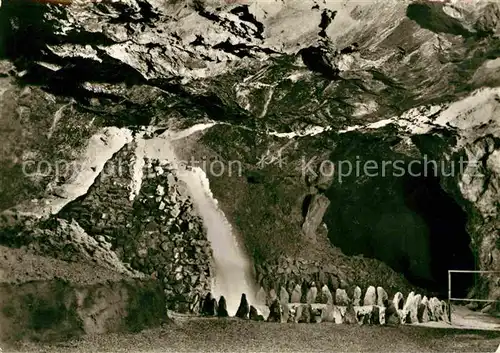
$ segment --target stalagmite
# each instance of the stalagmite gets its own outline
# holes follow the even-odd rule
[[[337,289],[335,295],[335,304],[341,306],[346,306],[348,305],[350,301],[348,296],[345,290],[343,289]]]
[[[322,294],[323,303],[329,305],[333,305],[333,297],[327,285],[324,285],[321,290]]]
[[[376,291],[375,287],[371,286],[367,288],[367,290],[364,297],[363,304],[364,306],[375,305],[376,305]]]
[[[291,303],[300,303],[302,294],[302,289],[300,284],[297,284],[294,289],[291,296]]]
[[[388,297],[388,295],[384,288],[380,287],[377,287],[377,305],[382,307],[387,305]]]
[[[265,305],[266,303],[267,295],[263,287],[260,287],[260,288],[257,294],[256,295],[256,303],[260,305]]]
[[[393,303],[396,309],[401,310],[403,309],[404,305],[404,297],[402,293],[401,292],[397,292],[394,296],[393,301]]]
[[[308,291],[306,299],[308,305],[309,304],[314,304],[316,301],[317,292],[318,292],[317,288],[314,282],[313,282],[310,289]]]
[[[358,286],[356,286],[354,290],[353,299],[353,304],[354,306],[358,306],[361,305],[361,300],[362,292],[360,287]]]
[[[280,292],[280,303],[283,305],[285,305],[289,303],[290,301],[290,297],[288,291],[283,287],[281,287]]]
[[[248,319],[249,311],[249,304],[246,297],[246,294],[243,293],[241,296],[240,304],[238,308],[235,316],[242,319]]]
[[[227,311],[227,306],[226,301],[224,296],[221,296],[219,300],[219,303],[217,313],[218,317],[228,317],[229,315]]]

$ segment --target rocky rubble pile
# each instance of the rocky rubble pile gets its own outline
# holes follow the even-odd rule
[[[176,177],[173,171],[169,169],[167,163],[154,160],[147,160],[144,169],[144,177],[139,194],[134,203],[132,216],[125,226],[126,231],[114,240],[114,249],[125,262],[129,262],[131,266],[162,281],[163,283],[169,309],[181,312],[198,311],[200,298],[210,289],[210,279],[211,249],[204,230],[201,219],[194,215],[192,202],[188,196],[185,186]]]
[[[279,292],[282,287],[286,288],[290,294],[297,285],[302,287],[307,292],[306,284],[315,283],[321,285],[327,285],[330,289],[334,290],[347,287],[347,282],[341,278],[335,266],[322,264],[318,261],[312,261],[299,258],[284,257],[280,257],[276,263],[269,263],[257,264],[255,268],[257,276],[257,284],[267,291],[272,291]],[[301,296],[306,294],[304,291]]]
[[[279,298],[273,289],[267,293],[262,287],[256,295],[257,303],[248,303],[246,295],[242,294],[241,302],[237,312],[236,317],[249,320],[287,323],[310,323],[331,322],[339,324],[351,324],[390,325],[422,323],[432,321],[449,321],[449,308],[446,302],[433,297],[429,299],[411,291],[405,300],[404,295],[398,291],[390,301],[386,291],[381,287],[368,287],[363,298],[361,289],[357,286],[351,299],[344,289],[337,289],[333,295],[325,285],[320,292],[320,304],[317,300],[318,292],[316,287],[309,288],[305,300],[300,301],[301,287],[298,285],[290,294],[285,288],[281,288]],[[217,300],[209,294],[204,298],[202,314],[206,316],[215,316],[224,317],[228,316],[218,314],[218,310],[224,310],[224,297],[219,298],[222,305],[217,305]],[[262,304],[263,300],[267,304]]]
[[[202,221],[195,213],[185,185],[177,177],[166,161],[145,160],[135,197],[131,197],[133,169],[133,144],[125,147],[108,162],[103,171],[86,195],[68,204],[57,216],[42,222],[38,222],[28,230],[14,233],[8,237],[3,235],[0,240],[10,246],[24,246],[36,253],[69,261],[89,261],[132,276],[148,276],[161,282],[164,289],[168,308],[180,312],[198,312],[200,299],[210,290],[212,252]]]

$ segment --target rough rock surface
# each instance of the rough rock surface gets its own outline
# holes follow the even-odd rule
[[[353,305],[358,306],[361,304],[361,300],[362,292],[361,288],[358,286],[356,286],[354,290],[353,297]]]
[[[271,303],[270,308],[270,313],[267,320],[269,322],[274,322],[281,323],[282,319],[282,310],[280,302],[276,299]]]
[[[403,294],[401,292],[397,292],[394,296],[393,301],[394,307],[399,310],[402,310],[404,306],[405,303]]]
[[[316,242],[316,231],[322,222],[325,213],[330,203],[329,199],[325,196],[321,194],[312,196],[305,220],[302,227],[305,236],[311,241]]]
[[[227,309],[227,305],[226,300],[224,296],[221,296],[218,303],[217,313],[218,317],[228,317],[229,315]]]
[[[387,305],[388,299],[388,295],[386,291],[381,287],[377,287],[377,305],[381,307],[383,307]]]
[[[245,294],[243,293],[241,296],[241,300],[235,316],[242,319],[248,319],[249,317],[249,304]]]
[[[257,309],[253,306],[250,306],[249,311],[249,319],[255,321],[264,321],[264,317],[258,313]]]
[[[302,290],[300,285],[298,283],[294,288],[291,297],[291,303],[300,303],[302,294]]]
[[[285,305],[289,303],[290,301],[290,296],[287,290],[283,287],[281,287],[280,291],[279,300],[282,305]]]
[[[337,289],[335,293],[335,305],[342,306],[347,306],[350,302],[350,300],[348,296],[346,291],[343,289]]]
[[[225,3],[203,2],[162,4],[152,0],[74,4],[67,7],[6,0],[0,10],[1,75],[0,88],[2,127],[1,177],[10,187],[0,189],[2,220],[1,244],[27,246],[40,254],[76,261],[94,259],[101,265],[129,276],[144,274],[162,282],[170,309],[195,312],[201,298],[209,289],[211,252],[200,219],[193,214],[192,202],[176,188],[175,174],[155,161],[146,161],[139,184],[131,167],[138,161],[132,132],[146,126],[153,130],[187,127],[199,122],[219,123],[180,148],[185,154],[241,161],[245,173],[236,176],[211,177],[212,192],[240,235],[255,264],[258,284],[267,292],[315,282],[320,289],[326,284],[331,292],[357,284],[365,288],[371,283],[381,283],[388,292],[416,290],[398,271],[415,281],[420,278],[438,284],[444,275],[431,266],[427,225],[396,191],[405,183],[392,178],[362,178],[352,175],[341,183],[317,173],[323,161],[378,155],[385,160],[420,160],[424,155],[447,162],[442,171],[464,156],[470,162],[462,172],[440,178],[438,184],[464,213],[464,250],[440,254],[452,268],[460,258],[477,256],[479,269],[496,270],[500,265],[499,218],[498,85],[499,15],[498,4],[485,4],[400,1],[389,5],[382,1],[325,1],[319,5],[312,1]],[[24,162],[78,160],[84,148],[99,142],[99,151],[107,150],[105,161],[89,158],[81,176],[21,172]],[[474,295],[498,299],[500,292],[496,275],[482,276]],[[49,219],[23,230],[9,226],[29,214],[43,214]],[[101,166],[117,167],[123,158],[123,174],[109,179]],[[316,158],[305,175],[300,157]],[[444,315],[431,298],[432,315],[440,318]],[[407,229],[407,243],[394,241]],[[375,292],[364,304],[376,305]],[[363,212],[363,221],[352,217]],[[333,14],[325,23],[324,12]],[[162,196],[160,185],[169,189]],[[69,240],[64,236],[71,227]]]
[[[401,323],[400,316],[394,302],[391,302],[387,308],[386,307],[385,316],[385,320],[387,325],[398,325]]]
[[[367,288],[363,301],[363,305],[366,306],[372,306],[377,304],[377,293],[375,287],[371,286]]]
[[[309,289],[306,296],[306,303],[309,304],[313,304],[316,302],[316,298],[318,294],[318,290],[315,284],[313,283]]]
[[[321,288],[322,302],[323,304],[332,305],[333,305],[334,301],[333,302],[333,297],[327,285],[325,285]]]
[[[429,321],[429,308],[428,304],[429,301],[427,297],[425,296],[424,296],[421,301],[418,308],[418,322],[424,323]]]

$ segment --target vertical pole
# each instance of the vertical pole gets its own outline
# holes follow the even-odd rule
[[[452,322],[452,315],[451,310],[452,312],[451,305],[451,272],[449,269],[448,274],[448,314],[450,325]]]

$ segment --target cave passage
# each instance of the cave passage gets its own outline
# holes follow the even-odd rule
[[[470,237],[466,230],[467,216],[458,204],[442,188],[438,177],[428,171],[427,176],[413,177],[408,175],[401,177],[374,177],[362,183],[353,180],[334,186],[327,192],[332,203],[324,219],[329,229],[329,239],[347,255],[360,255],[381,260],[403,275],[412,283],[442,297],[447,297],[448,281],[448,270],[452,269],[475,270],[475,261],[470,245]],[[452,277],[453,296],[465,297],[473,282],[473,275],[461,275]]]

